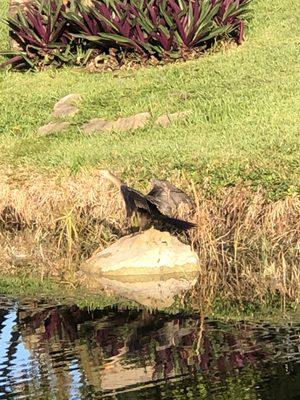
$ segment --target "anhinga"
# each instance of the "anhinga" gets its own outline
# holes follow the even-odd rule
[[[125,203],[126,213],[127,218],[131,218],[135,212],[139,216],[141,228],[143,228],[150,222],[158,221],[177,229],[182,230],[187,230],[197,226],[194,223],[176,218],[170,216],[175,213],[179,206],[179,205],[183,203],[191,205],[192,203],[189,197],[182,191],[167,181],[152,179],[153,189],[146,195],[144,195],[140,192],[128,186],[107,170],[101,170],[100,175],[107,179],[119,188]]]

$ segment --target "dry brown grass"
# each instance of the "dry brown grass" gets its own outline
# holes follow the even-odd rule
[[[199,254],[200,262],[200,273],[199,286],[200,304],[209,304],[217,293],[227,299],[243,300],[264,299],[268,293],[279,293],[284,303],[288,299],[300,301],[300,197],[291,197],[275,202],[268,202],[263,191],[254,192],[247,188],[239,187],[222,189],[212,198],[204,197],[201,190],[181,177],[174,177],[174,183],[189,190],[197,202],[193,219],[198,225],[197,229],[191,231],[188,238]],[[97,171],[86,171],[75,177],[52,176],[46,178],[33,172],[29,176],[27,171],[24,177],[20,176],[18,181],[9,178],[9,173],[0,177],[0,251],[2,272],[18,273],[21,268],[29,274],[38,274],[42,279],[46,276],[55,276],[62,280],[75,281],[78,267],[82,261],[91,255],[94,250],[105,247],[126,233],[125,222],[122,199],[116,190],[98,177]]]

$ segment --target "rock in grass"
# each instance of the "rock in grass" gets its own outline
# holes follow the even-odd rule
[[[84,133],[91,134],[108,131],[113,130],[111,129],[113,122],[114,121],[108,121],[104,119],[99,118],[96,118],[92,119],[87,123],[82,126]]]
[[[174,296],[179,295],[184,291],[191,289],[195,282],[199,272],[198,256],[189,246],[182,243],[168,232],[161,232],[152,228],[142,233],[123,237],[106,249],[96,253],[82,265],[81,270],[85,274],[87,286],[93,288],[103,288],[123,297],[136,301],[146,306],[162,308],[170,306],[174,301]]]
[[[56,133],[59,133],[66,130],[70,125],[70,123],[65,121],[63,122],[55,122],[49,123],[43,126],[38,129],[38,134],[44,136]]]
[[[144,127],[150,118],[150,113],[146,112],[142,113],[139,113],[130,117],[120,118],[113,123],[113,130],[120,131],[136,130],[136,129]]]
[[[79,110],[76,106],[68,104],[63,104],[53,110],[52,116],[57,118],[72,117],[76,114]]]
[[[68,117],[73,117],[79,110],[79,109],[76,105],[80,102],[82,98],[80,94],[76,93],[72,94],[70,94],[64,97],[57,102],[54,106],[52,116],[59,118]]]
[[[160,126],[165,127],[169,126],[171,122],[176,121],[174,120],[185,119],[190,113],[190,111],[185,111],[181,112],[178,112],[169,114],[165,114],[157,118],[156,122],[155,120],[155,125],[159,125]]]
[[[118,131],[124,131],[135,130],[144,127],[150,118],[150,113],[147,112],[143,113],[139,113],[135,115],[128,117],[120,118],[115,121],[109,121],[99,118],[95,118],[89,121],[88,123],[84,124],[82,128],[85,133],[90,134],[105,132]]]
[[[12,253],[11,258],[11,263],[15,266],[24,266],[30,264],[32,261],[31,257],[27,254],[17,251],[16,251]]]

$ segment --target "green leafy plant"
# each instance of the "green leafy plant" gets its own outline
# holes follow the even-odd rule
[[[73,0],[68,7],[60,0],[35,0],[25,9],[6,21],[9,27],[12,38],[18,43],[20,50],[1,53],[11,58],[2,65],[12,64],[18,66],[41,67],[51,64],[56,65],[86,63],[94,52],[109,53],[112,48],[120,52],[127,51],[134,52],[145,57],[155,56],[159,58],[170,57],[177,57],[195,49],[202,50],[209,48],[217,39],[223,39],[232,35],[240,44],[244,37],[244,26],[250,0],[92,0],[91,6],[85,6],[80,0]],[[78,51],[83,55],[78,59]]]
[[[15,17],[10,17],[6,22],[10,29],[10,34],[12,38],[17,44],[19,50],[3,52],[0,54],[10,56],[10,59],[2,65],[12,64],[20,68],[25,67],[41,67],[51,64],[58,66],[72,61],[76,52],[76,46],[73,42],[72,37],[67,30],[67,20],[65,16],[66,7],[61,0],[36,0],[28,5],[25,10],[20,9]]]

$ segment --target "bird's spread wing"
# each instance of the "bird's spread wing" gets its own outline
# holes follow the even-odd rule
[[[174,228],[185,231],[195,227],[198,226],[194,223],[176,218],[172,218],[164,215],[161,215],[160,220],[164,222],[166,224]]]
[[[127,217],[131,217],[136,210],[138,209],[147,211],[153,218],[161,221],[174,228],[182,230],[187,230],[192,228],[196,226],[195,224],[188,221],[180,220],[182,219],[173,218],[163,214],[160,210],[159,203],[160,200],[151,195],[147,195],[145,196],[141,193],[125,185],[121,185],[121,192],[123,196],[126,208]]]
[[[149,194],[163,198],[170,203],[174,207],[178,207],[180,203],[186,203],[193,207],[193,202],[190,196],[182,190],[166,180],[153,179],[152,184],[153,182],[153,188]]]
[[[148,196],[152,196],[156,197],[157,196],[161,196],[162,192],[163,194],[164,189],[160,186],[155,183],[152,183],[152,188],[148,194]]]
[[[159,187],[154,185],[150,192],[146,196],[148,200],[158,208],[158,210],[164,213],[163,209],[166,202],[165,194],[163,190]]]
[[[147,198],[141,193],[136,190],[124,185],[121,186],[121,191],[125,204],[127,217],[131,217],[133,214],[138,208],[143,209],[149,212],[150,213],[149,205],[148,202]]]
[[[172,210],[173,204],[170,202],[169,193],[165,188],[153,182],[152,187],[152,188],[148,194],[147,193],[147,198],[151,203],[155,205],[162,214],[168,215],[172,214]]]
[[[155,182],[151,190],[147,195],[147,199],[153,204],[154,204],[161,213],[165,215],[169,215],[173,214],[173,209],[175,205],[170,198],[170,192]]]

